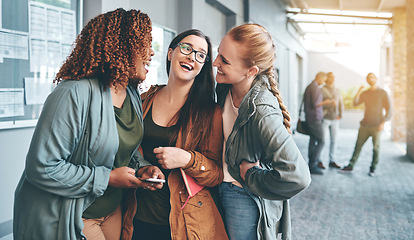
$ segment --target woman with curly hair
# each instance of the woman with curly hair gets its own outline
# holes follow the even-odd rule
[[[154,53],[151,48],[151,22],[148,16],[140,11],[118,9],[100,15],[91,20],[83,29],[77,38],[74,49],[55,77],[57,86],[47,99],[35,130],[26,159],[26,166],[15,192],[14,219],[14,239],[121,239],[130,239],[132,232],[132,221],[135,210],[135,198],[134,189],[144,187],[154,191],[163,184],[153,185],[142,181],[134,175],[141,177],[163,177],[162,172],[144,161],[138,150],[143,134],[142,111],[141,100],[136,86],[146,78],[148,66]]]
[[[166,62],[168,78],[167,85],[153,86],[143,95],[144,137],[141,145],[145,159],[155,166],[161,167],[167,181],[161,190],[149,191],[139,188],[137,192],[138,206],[137,213],[134,220],[134,240],[165,239],[206,239],[227,240],[223,222],[211,194],[211,187],[217,186],[223,180],[223,175],[221,157],[223,140],[221,110],[214,101],[214,78],[211,59],[212,52],[210,39],[197,29],[191,29],[181,33],[175,37],[169,45]],[[205,187],[200,191],[190,198],[184,183],[181,171],[186,175],[195,179],[195,183]]]
[[[280,239],[279,232],[282,234],[281,239],[291,239],[290,230],[289,199],[307,187],[310,183],[310,176],[309,169],[293,139],[290,133],[290,117],[280,95],[276,80],[276,73],[274,67],[275,57],[275,46],[271,36],[264,27],[257,24],[244,24],[230,30],[222,40],[218,49],[218,55],[213,64],[217,69],[217,94],[218,104],[223,108],[223,127],[225,147],[223,153],[224,180],[219,187],[224,210],[224,220],[229,238],[233,240]]]

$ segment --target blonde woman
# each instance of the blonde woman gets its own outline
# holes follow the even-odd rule
[[[218,85],[216,90],[219,104],[223,110],[223,129],[225,140],[223,154],[224,181],[220,186],[220,194],[224,209],[224,217],[226,229],[230,239],[244,240],[263,239],[276,239],[279,233],[282,233],[282,239],[290,239],[290,225],[289,204],[287,200],[306,188],[310,183],[310,175],[308,167],[290,134],[290,118],[276,85],[275,73],[274,69],[275,49],[271,36],[262,26],[255,24],[244,24],[230,30],[222,40],[218,49],[218,55],[213,64],[217,69],[216,81]]]

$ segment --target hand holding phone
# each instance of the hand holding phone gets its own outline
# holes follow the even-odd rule
[[[165,183],[165,179],[151,178],[145,178],[147,179],[142,179],[142,181],[156,183]]]
[[[158,189],[162,189],[163,185],[165,182],[164,175],[160,169],[156,166],[147,166],[142,168],[141,168],[137,171],[136,172],[136,177],[140,180],[142,184],[141,187],[149,190],[154,191]]]

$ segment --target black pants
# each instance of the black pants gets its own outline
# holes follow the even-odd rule
[[[171,235],[170,226],[168,225],[157,225],[149,223],[144,222],[134,219],[134,230],[132,240],[169,240],[171,239]]]
[[[322,122],[320,119],[319,121],[311,122],[307,122],[308,126],[309,135],[310,137],[308,150],[309,166],[310,167],[316,167],[317,164],[320,160],[321,151],[322,151],[324,144],[324,130],[322,126]]]

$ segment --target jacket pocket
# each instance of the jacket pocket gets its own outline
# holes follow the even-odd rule
[[[188,239],[214,239],[215,233],[215,222],[216,216],[215,216],[218,212],[215,205],[214,201],[211,196],[207,189],[203,189],[194,196],[189,199],[187,203],[182,210],[184,215]],[[180,195],[181,203],[182,207],[187,200],[188,193]]]
[[[265,219],[267,227],[271,227],[275,225],[281,219],[283,211],[283,201],[277,201],[265,199],[263,199],[263,209],[265,217]]]

